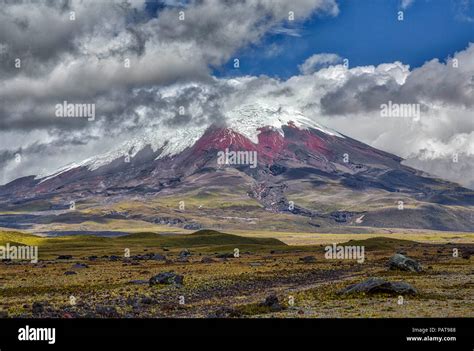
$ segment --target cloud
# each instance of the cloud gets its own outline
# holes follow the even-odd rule
[[[58,2],[29,2],[7,3],[0,11],[0,57],[10,64],[2,67],[0,86],[1,116],[2,130],[27,128],[31,129],[44,127],[61,128],[64,122],[51,117],[55,105],[65,100],[83,103],[97,103],[112,99],[112,95],[120,101],[134,89],[151,87],[189,81],[205,81],[211,79],[210,69],[221,65],[240,49],[258,42],[268,31],[284,28],[290,12],[294,13],[295,22],[299,22],[318,12],[335,15],[339,12],[335,0],[296,0],[290,3],[284,0],[267,1],[255,0],[225,2],[214,0],[182,2],[165,2],[160,8],[155,16],[150,16],[146,9],[145,1],[135,0],[131,2],[113,1],[99,2],[93,1],[65,0]],[[16,59],[21,59],[21,68],[16,68],[14,64]],[[73,127],[83,128],[82,123],[73,123]],[[71,21],[71,11],[74,11],[75,20]]]
[[[471,0],[459,0],[453,3],[456,14],[456,17],[459,21],[473,23],[474,21],[474,2]]]
[[[302,74],[310,74],[322,68],[328,67],[328,66],[337,64],[342,62],[342,58],[336,54],[328,53],[323,53],[319,54],[315,54],[308,58],[302,64],[298,66],[299,70]]]
[[[400,6],[402,9],[406,9],[412,5],[414,1],[415,0],[401,0],[401,2]]]
[[[59,0],[55,1],[21,1],[4,3],[0,9],[0,61],[8,63],[0,67],[0,152],[4,156],[1,170],[5,181],[33,173],[44,167],[50,170],[77,157],[89,156],[115,146],[117,137],[126,138],[146,125],[161,124],[181,125],[185,123],[201,123],[205,120],[217,121],[219,109],[211,94],[203,101],[199,88],[182,89],[183,96],[167,96],[164,92],[167,85],[185,85],[189,82],[199,82],[204,86],[212,83],[211,69],[227,61],[239,50],[249,45],[258,43],[264,35],[273,29],[286,28],[292,34],[288,21],[290,11],[294,13],[295,23],[299,23],[315,13],[338,15],[336,0],[296,0],[289,3],[284,0],[267,1],[253,0],[227,2],[214,0],[194,1],[162,1],[152,12],[146,0],[121,1]],[[54,117],[54,106],[64,101],[95,104],[97,117],[93,124],[81,119],[63,119]],[[86,141],[91,135],[100,139],[83,145],[58,146],[58,141],[76,133]],[[16,150],[22,150],[24,163],[12,163]],[[186,109],[186,115],[176,115],[176,108],[182,104]],[[41,150],[33,144],[51,146]],[[15,67],[18,59],[21,66]],[[182,10],[185,18],[180,18]]]
[[[337,13],[337,6],[333,0],[296,0],[290,4],[284,0],[268,1],[251,0],[227,2],[208,0],[192,2],[185,7],[166,7],[157,13],[157,17],[146,17],[144,2],[134,1],[126,6],[119,2],[106,2],[80,1],[64,2],[60,5],[45,4],[34,6],[23,3],[6,6],[0,13],[0,42],[5,43],[9,61],[16,57],[24,60],[23,68],[19,70],[10,69],[10,76],[0,86],[0,96],[15,98],[19,96],[29,96],[44,98],[61,92],[65,95],[78,97],[91,96],[108,90],[110,86],[117,88],[126,88],[146,85],[167,84],[183,79],[206,78],[209,74],[209,66],[219,66],[228,60],[238,49],[257,42],[270,30],[281,30],[291,34],[294,30],[282,27],[282,23],[287,22],[289,11],[295,12],[295,21],[302,21],[316,11],[325,11],[331,14]],[[135,13],[138,20],[129,24],[127,17]],[[124,67],[124,59],[130,59],[130,67]],[[70,11],[75,11],[75,21],[70,20]]]
[[[474,105],[474,45],[470,44],[464,51],[458,53],[452,58],[443,63],[436,59],[427,62],[422,66],[410,72],[409,67],[398,62],[380,65],[376,67],[371,66],[365,68],[343,71],[342,83],[323,97],[321,103],[324,113],[332,115],[339,114],[370,112],[380,110],[380,105],[389,101],[396,103],[418,103],[427,108],[441,105],[446,107],[455,106],[471,109]]]
[[[276,27],[269,32],[272,34],[279,34],[286,35],[294,37],[301,37],[301,35],[298,30],[297,28],[278,27]]]

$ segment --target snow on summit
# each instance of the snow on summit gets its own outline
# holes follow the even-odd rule
[[[92,171],[97,169],[127,155],[133,158],[136,154],[149,145],[154,152],[162,150],[157,159],[176,155],[188,148],[192,147],[203,135],[211,124],[193,125],[177,128],[163,126],[158,129],[149,130],[123,143],[118,147],[105,153],[65,166],[50,174],[36,176],[43,182],[77,167],[86,167]],[[250,139],[253,143],[257,144],[260,128],[269,127],[277,131],[284,137],[283,126],[291,122],[297,127],[301,129],[313,128],[330,135],[343,138],[342,135],[313,121],[294,108],[281,106],[275,107],[255,103],[233,109],[224,114],[226,127]]]

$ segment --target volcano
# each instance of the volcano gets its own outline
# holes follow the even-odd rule
[[[453,183],[439,179],[404,165],[400,157],[374,148],[316,123],[297,112],[280,108],[275,110],[252,106],[239,109],[229,118],[226,125],[201,126],[162,133],[152,132],[128,141],[117,149],[65,167],[49,175],[23,177],[0,187],[0,208],[4,211],[33,211],[34,215],[20,218],[0,216],[0,226],[11,227],[13,222],[32,226],[56,222],[79,223],[110,218],[131,219],[195,229],[205,227],[221,229],[231,226],[258,228],[269,225],[273,217],[275,231],[282,222],[286,229],[311,231],[337,227],[341,232],[358,228],[403,228],[460,231],[474,231],[474,192]],[[255,165],[244,162],[219,162],[219,154],[225,152],[244,156],[255,155]],[[74,203],[75,214],[69,212],[71,202]]]

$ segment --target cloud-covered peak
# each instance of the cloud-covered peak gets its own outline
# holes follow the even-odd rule
[[[234,111],[242,111],[242,106],[265,106],[265,111],[284,111],[304,116],[378,148],[412,159],[428,159],[450,158],[452,153],[473,155],[474,44],[444,60],[435,58],[414,69],[399,61],[354,67],[341,53],[320,52],[315,45],[313,53],[299,65],[300,73],[285,80],[258,74],[240,75],[237,67],[233,78],[213,76],[212,69],[239,58],[240,50],[265,42],[266,36],[281,33],[282,29],[293,30],[316,14],[338,16],[339,8],[335,0],[221,1],[208,1],[164,2],[151,10],[144,1],[75,1],[6,3],[0,12],[0,59],[8,64],[0,66],[0,163],[3,171],[0,180],[4,182],[26,175],[51,172],[70,162],[77,162],[119,148],[118,143],[139,138],[150,131],[164,133],[182,128],[201,130],[213,123],[226,124]],[[96,105],[95,120],[60,118],[55,117],[55,105],[65,102]],[[381,118],[380,107],[390,102],[397,104],[420,104],[421,119]],[[472,172],[455,178],[446,171],[442,176],[468,184],[472,179]],[[18,154],[22,156],[20,164],[15,161]]]

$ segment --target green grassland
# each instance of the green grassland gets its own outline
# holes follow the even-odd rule
[[[208,230],[202,230],[194,233],[178,235],[163,235],[149,232],[137,233],[113,238],[90,235],[75,235],[50,238],[17,232],[0,232],[0,245],[11,244],[30,245],[39,246],[40,258],[49,259],[62,254],[84,255],[97,253],[123,255],[125,248],[133,252],[140,252],[146,249],[176,249],[191,248],[203,251],[214,250],[221,252],[232,250],[237,246],[241,249],[250,249],[258,251],[264,248],[286,248],[286,244],[277,239],[271,238],[261,238],[245,237]]]
[[[57,317],[61,318],[90,317],[206,317],[230,310],[223,316],[301,318],[340,317],[474,317],[474,287],[471,279],[474,269],[472,258],[453,257],[453,247],[463,251],[474,247],[471,234],[461,237],[454,233],[412,233],[407,237],[383,236],[352,234],[316,234],[304,242],[302,233],[274,233],[272,239],[269,232],[230,234],[208,230],[191,233],[165,233],[143,232],[113,238],[81,235],[47,238],[11,231],[0,231],[0,245],[10,244],[35,245],[39,247],[39,261],[36,265],[29,262],[0,262],[0,312],[11,317]],[[397,305],[397,296],[376,295],[372,296],[341,296],[336,293],[341,289],[371,277],[381,277],[388,280],[409,282],[419,291],[419,295],[407,297],[404,306]],[[343,245],[363,245],[366,251],[365,263],[361,264],[350,260],[327,260],[324,256],[324,245],[337,241]],[[421,263],[425,270],[421,273],[388,270],[387,265],[388,258],[400,250]],[[150,286],[146,283],[150,277],[161,272],[174,272],[184,276],[183,286],[166,285]],[[166,261],[145,260],[135,261],[123,255],[126,249],[133,255],[156,253],[166,256]],[[260,304],[270,294],[277,295],[283,307],[282,311],[274,311]],[[240,249],[239,257],[218,258],[221,253],[232,254],[235,248]],[[188,249],[191,255],[185,260],[180,260],[180,251]],[[34,312],[34,303],[44,305],[42,312]],[[71,260],[57,259],[57,255],[73,255]],[[313,261],[305,263],[300,259],[313,255]],[[87,268],[74,268],[76,263],[86,264]],[[102,313],[105,308],[113,311],[112,316]],[[180,296],[185,296],[186,304],[178,303]],[[296,301],[292,306],[288,303],[290,296]],[[71,295],[77,302],[73,306],[70,302]],[[109,260],[110,255],[119,256],[116,260]],[[68,271],[75,271],[75,275],[64,275]],[[305,244],[289,245],[288,242],[297,242]],[[203,258],[212,259],[206,263],[201,262]],[[87,258],[92,255],[99,256],[93,260]],[[129,283],[143,280],[145,284]],[[413,240],[418,236],[424,240]]]

